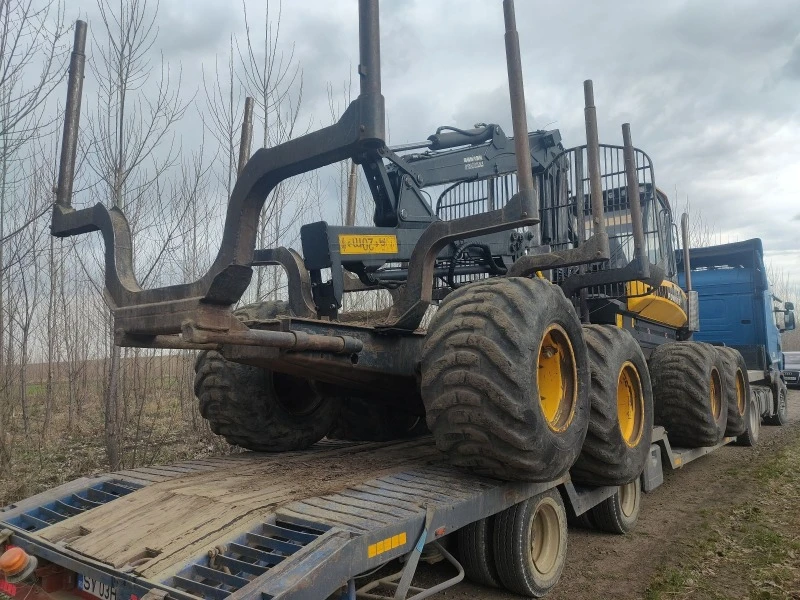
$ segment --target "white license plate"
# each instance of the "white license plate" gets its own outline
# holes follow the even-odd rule
[[[77,580],[77,588],[93,596],[102,600],[117,600],[116,590],[114,587],[84,575],[79,574]]]

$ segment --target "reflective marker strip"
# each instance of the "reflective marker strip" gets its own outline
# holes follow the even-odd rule
[[[372,558],[383,553],[398,547],[405,545],[407,541],[407,537],[405,532],[387,538],[369,546],[368,547],[368,558]]]

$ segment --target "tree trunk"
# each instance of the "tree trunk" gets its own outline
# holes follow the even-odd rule
[[[120,357],[120,347],[112,343],[108,383],[104,400],[105,414],[105,437],[107,458],[112,471],[120,468],[121,464],[119,421],[118,417],[119,385]]]

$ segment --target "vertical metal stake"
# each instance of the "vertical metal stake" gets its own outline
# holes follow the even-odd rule
[[[385,111],[384,100],[381,94],[381,68],[380,45],[379,8],[378,0],[359,0],[359,65],[358,69],[360,82],[361,120],[360,127],[362,138],[369,141],[369,145],[377,147],[383,146],[386,135],[385,130]]]
[[[503,0],[505,27],[505,44],[508,76],[514,140],[517,165],[517,176],[519,192],[522,196],[522,206],[523,216],[539,218],[539,203],[538,192],[533,179],[526,113],[526,109],[518,32],[516,28],[514,0]],[[531,246],[541,246],[541,234],[539,226],[533,226],[529,229],[532,235]]]
[[[584,85],[585,107],[585,122],[587,145],[587,157],[589,174],[590,194],[592,213],[592,230],[594,234],[605,233],[605,225],[604,208],[600,167],[599,144],[596,108],[594,103],[593,84],[591,80],[585,80]]]
[[[635,154],[631,139],[630,124],[626,123],[622,125],[625,165],[627,185],[627,193],[631,215],[634,244],[634,257],[639,260],[642,267],[648,262],[645,252],[644,234],[638,177],[635,160]]]
[[[67,95],[58,180],[56,192],[56,204],[66,208],[71,208],[79,127],[80,113],[85,61],[85,47],[87,27],[86,22],[79,20],[75,22],[75,31],[73,49],[70,61]]]
[[[251,97],[246,97],[245,102],[243,122],[242,127],[237,172],[237,176],[241,174],[251,154],[251,149],[253,130],[253,117],[254,99]]]
[[[358,165],[351,159],[348,179],[346,211],[345,218],[345,225],[351,227],[355,225],[356,215],[357,183],[358,182],[357,173]]]
[[[575,179],[576,185],[575,189],[579,230],[578,236],[581,246],[585,241],[587,236],[586,209],[586,205],[584,191],[584,167],[583,154],[582,150],[578,147],[575,157]],[[584,323],[590,323],[590,318],[588,304],[588,290],[582,287],[579,292],[579,304],[581,321]],[[583,275],[586,271],[586,265],[582,263],[579,267],[579,273]]]
[[[689,215],[685,211],[681,216],[681,232],[683,251],[683,256],[685,279],[685,290],[688,292],[692,290],[690,254],[689,235]]]

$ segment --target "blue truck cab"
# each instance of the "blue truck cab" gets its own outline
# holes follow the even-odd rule
[[[780,333],[794,328],[794,306],[788,302],[783,302],[773,295],[764,263],[762,242],[759,238],[745,241],[690,250],[690,285],[699,295],[699,330],[693,333],[692,340],[737,348],[746,361],[751,387],[766,392],[759,395],[763,417],[772,418],[785,409],[786,385],[782,378],[783,358]],[[685,269],[681,259],[679,269],[679,282],[686,289]]]

